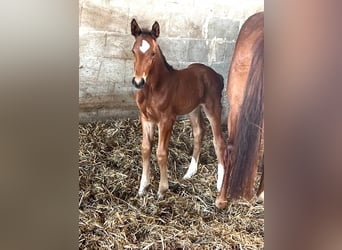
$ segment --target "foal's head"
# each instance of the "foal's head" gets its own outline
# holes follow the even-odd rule
[[[151,31],[142,30],[134,18],[131,22],[131,33],[135,38],[135,42],[133,46],[132,51],[134,55],[134,76],[132,80],[132,84],[137,88],[143,88],[143,87],[150,72],[157,50],[158,46],[156,42],[160,31],[158,22],[154,23]]]

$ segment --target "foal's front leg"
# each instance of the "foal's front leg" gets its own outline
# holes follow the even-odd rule
[[[141,114],[142,134],[143,134],[142,141],[142,153],[143,167],[143,171],[140,183],[138,194],[140,196],[144,195],[146,189],[150,184],[150,161],[152,148],[154,131],[154,123],[149,121],[142,115]]]
[[[158,197],[159,199],[163,198],[165,193],[168,189],[169,188],[168,181],[167,165],[168,155],[168,147],[171,134],[174,121],[174,119],[167,117],[159,122],[158,125],[158,133],[159,131],[158,142],[157,155],[158,163],[160,170],[160,180],[158,192]]]

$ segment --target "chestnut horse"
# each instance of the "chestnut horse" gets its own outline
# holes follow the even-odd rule
[[[177,115],[189,114],[191,124],[193,129],[194,145],[192,157],[190,165],[186,173],[183,178],[188,179],[196,173],[202,141],[204,133],[204,120],[201,111],[201,106],[208,117],[212,129],[214,146],[218,161],[218,174],[217,187],[220,191],[223,177],[223,170],[224,152],[226,146],[221,129],[221,95],[224,84],[223,77],[210,68],[202,64],[191,64],[185,69],[177,70],[168,64],[157,42],[159,36],[160,30],[158,22],[153,23],[152,30],[141,29],[134,18],[131,22],[131,33],[135,38],[135,40],[132,51],[134,55],[134,76],[132,80],[132,84],[139,89],[135,95],[136,102],[140,110],[140,117],[143,135],[142,142],[142,159],[143,170],[138,193],[141,197],[150,183],[150,159],[155,123],[158,127],[158,136],[157,159],[160,170],[160,179],[158,193],[158,198],[162,198],[169,187],[167,169],[168,147],[173,125],[176,120]]]
[[[229,139],[225,155],[224,172],[224,176],[221,191],[216,200],[216,206],[223,209],[227,204],[227,191],[229,198],[234,199],[243,198],[249,200],[252,198],[254,182],[258,167],[260,153],[262,154],[261,159],[263,165],[263,146],[262,144],[264,131],[263,112],[263,84],[264,78],[263,74],[264,62],[264,13],[260,12],[249,17],[243,25],[239,33],[230,67],[227,84],[227,95],[230,106],[228,121],[228,125]],[[264,181],[264,173],[263,171],[257,195],[263,199]]]

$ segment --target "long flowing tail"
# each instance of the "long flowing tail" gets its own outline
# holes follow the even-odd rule
[[[229,195],[232,199],[243,198],[250,200],[253,194],[253,185],[257,166],[256,162],[258,153],[263,120],[263,86],[264,78],[263,74],[264,62],[264,40],[262,35],[257,41],[253,48],[255,53],[252,59],[251,65],[246,86],[244,97],[236,127],[236,135],[231,157],[232,163],[231,168],[231,173],[228,190]]]

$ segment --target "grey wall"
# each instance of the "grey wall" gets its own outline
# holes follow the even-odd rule
[[[138,118],[138,111],[134,98],[134,88],[131,83],[133,72],[133,64],[131,50],[134,40],[130,33],[130,21],[134,16],[141,27],[151,28],[154,21],[158,21],[160,25],[160,35],[158,42],[168,62],[177,69],[183,68],[194,62],[201,62],[211,67],[224,76],[226,82],[230,62],[238,32],[243,22],[251,15],[263,9],[264,1],[239,0],[223,1],[213,0],[209,1],[181,0],[170,0],[166,1],[156,0],[136,1],[80,0],[79,5],[80,20],[79,37],[79,53],[80,57],[79,76],[79,100],[80,110],[79,117],[81,122],[101,119],[129,117]],[[224,106],[223,121],[226,120],[228,109],[226,97],[224,91],[222,101]]]

